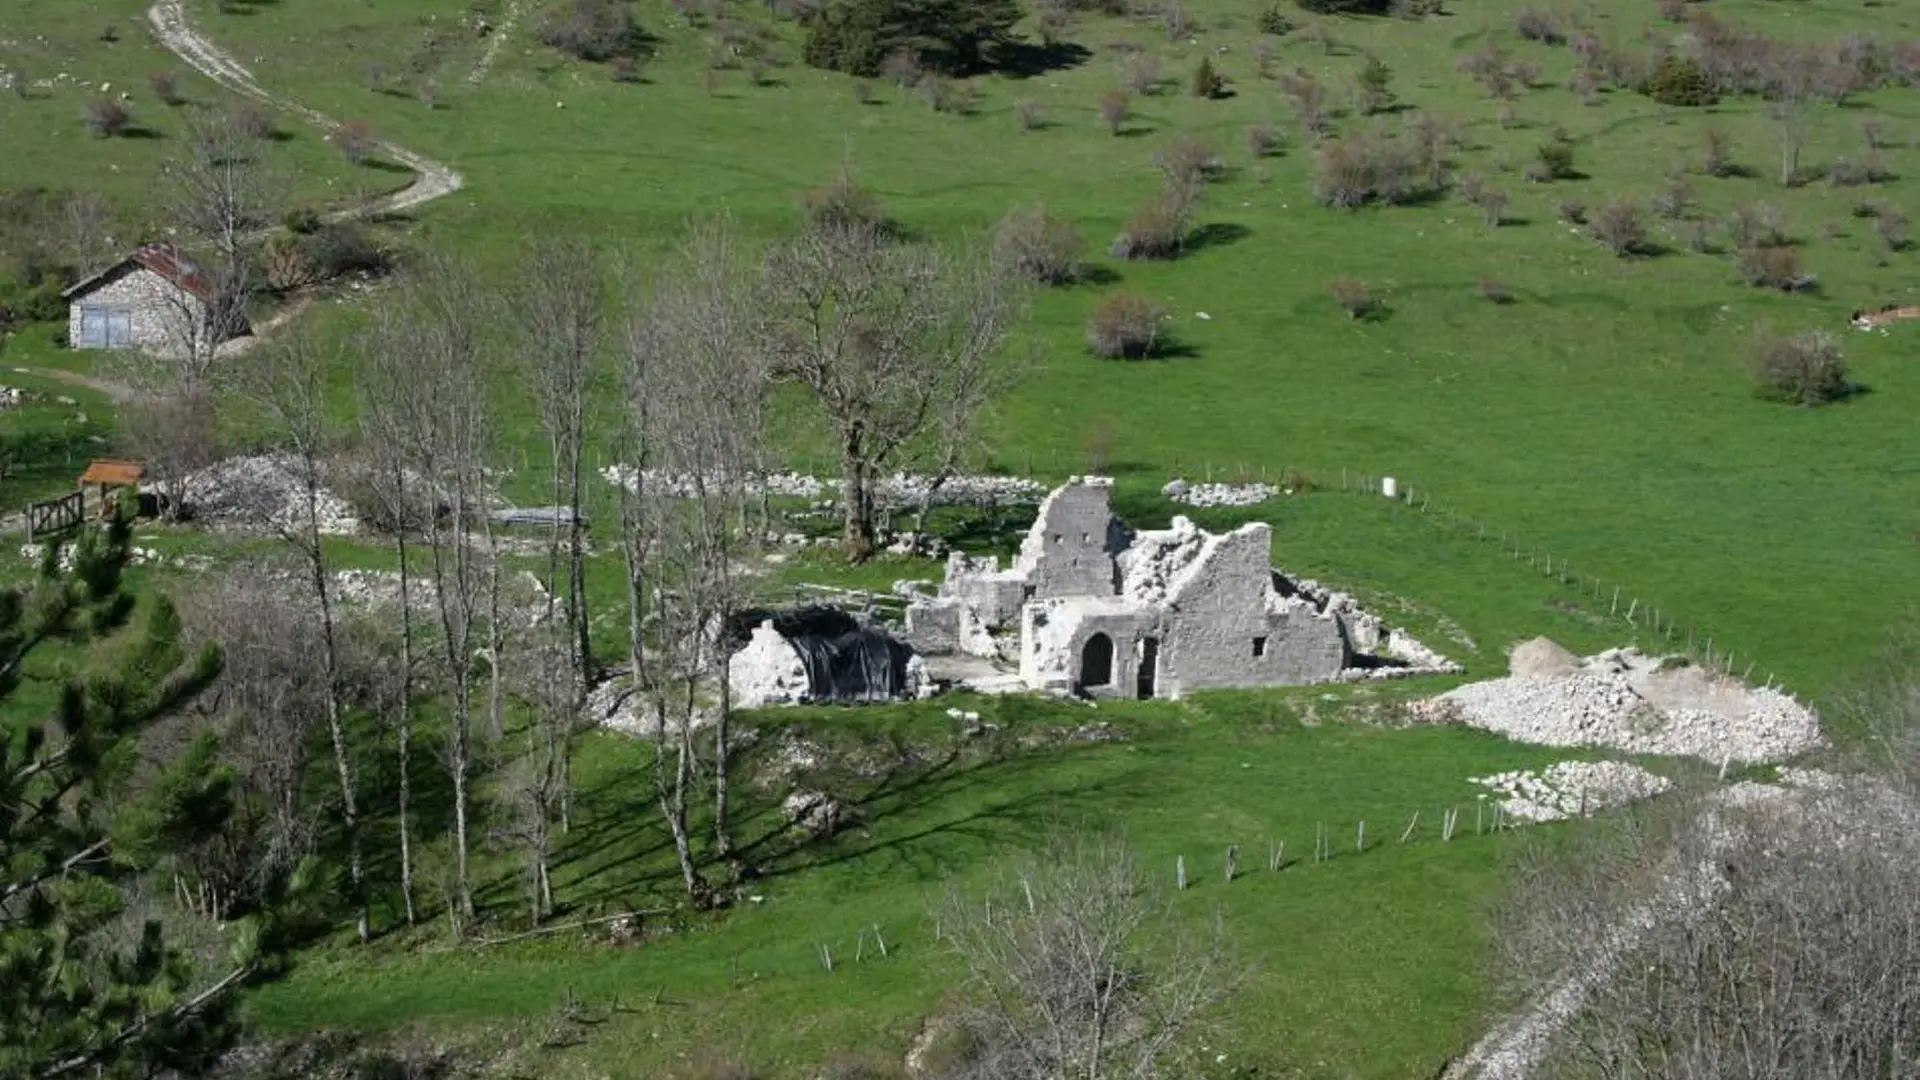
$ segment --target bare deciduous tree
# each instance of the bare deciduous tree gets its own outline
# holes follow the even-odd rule
[[[943,932],[968,970],[973,1009],[967,1019],[980,1043],[970,1073],[984,1079],[1047,1078],[1051,1080],[1144,1080],[1183,1073],[1183,1053],[1205,1009],[1228,990],[1232,981],[1217,919],[1202,937],[1181,923],[1165,897],[1139,872],[1124,839],[1067,834],[1053,836],[1044,851],[977,902],[956,891],[938,914]]]
[[[549,439],[552,502],[556,512],[549,542],[547,588],[550,621],[554,599],[565,593],[564,625],[573,633],[573,688],[576,712],[594,675],[590,627],[585,585],[585,520],[583,504],[583,458],[593,390],[595,353],[601,349],[605,308],[600,257],[585,243],[560,240],[535,244],[520,275],[523,284],[511,301],[522,336],[523,374],[537,404],[541,423]],[[562,828],[571,823],[570,770],[572,731],[567,727],[558,758]],[[564,588],[559,580],[563,553],[566,578]]]
[[[491,648],[497,636],[497,559],[486,523],[487,468],[492,448],[484,381],[486,358],[480,334],[490,314],[487,300],[470,267],[446,258],[427,259],[375,315],[366,350],[397,366],[386,388],[394,395],[382,424],[393,430],[401,458],[390,467],[415,476],[424,488],[434,596],[451,721],[445,762],[453,783],[455,838],[454,904],[461,918],[472,919],[474,906],[469,864],[474,756],[475,658],[483,641]],[[498,716],[498,663],[492,714]]]
[[[954,254],[932,246],[896,244],[869,228],[814,228],[773,246],[764,264],[765,346],[777,373],[806,387],[820,405],[837,438],[841,462],[844,551],[859,561],[871,555],[877,539],[874,484],[881,471],[901,459],[935,422],[970,425],[979,403],[968,388],[992,381],[1007,334],[1024,298],[1010,270],[981,249]]]
[[[339,652],[328,557],[324,543],[321,504],[333,436],[327,410],[327,372],[339,366],[338,357],[307,333],[294,333],[274,345],[252,351],[234,373],[241,392],[261,409],[291,459],[300,488],[300,501],[295,520],[277,523],[282,536],[299,554],[320,618],[319,658],[323,675],[324,712],[341,796],[341,813],[349,844],[349,868],[358,935],[363,942],[371,937],[363,858],[360,813],[342,700]]]
[[[406,324],[393,307],[377,309],[372,326],[362,344],[363,361],[359,380],[359,425],[368,454],[367,475],[370,489],[393,528],[396,543],[400,635],[398,660],[391,682],[390,708],[381,708],[381,714],[391,718],[395,738],[397,785],[397,823],[401,893],[409,926],[417,921],[414,893],[411,818],[412,788],[411,779],[414,685],[417,670],[412,571],[409,560],[409,534],[418,521],[435,513],[430,494],[421,490],[411,465],[414,435],[409,422],[420,414],[421,389],[408,365],[409,351],[400,343]]]
[[[633,602],[646,604],[650,642],[636,639],[632,660],[635,683],[653,719],[658,794],[690,894],[704,899],[706,886],[694,863],[687,820],[691,776],[696,759],[692,731],[702,695],[712,698],[715,852],[724,858],[731,850],[727,778],[731,755],[730,624],[747,599],[737,567],[748,480],[764,471],[762,414],[768,373],[757,345],[757,306],[728,225],[698,226],[669,271],[632,313],[626,345],[630,452],[681,479],[689,498],[665,500],[643,488],[628,498],[630,577],[639,581]],[[670,746],[675,766],[671,779],[665,770]]]

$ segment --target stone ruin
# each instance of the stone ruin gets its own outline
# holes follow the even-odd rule
[[[1360,610],[1349,597],[1276,574],[1270,563],[1271,528],[1260,522],[1215,535],[1178,516],[1167,530],[1133,531],[1113,514],[1110,479],[1078,476],[1047,496],[1011,567],[1001,569],[997,559],[951,555],[938,595],[914,595],[907,608],[902,639],[923,655],[968,657],[1014,667],[1024,688],[1092,697],[1176,698],[1195,690],[1327,682],[1380,673],[1458,669]]]

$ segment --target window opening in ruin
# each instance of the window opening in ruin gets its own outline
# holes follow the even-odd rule
[[[1082,543],[1087,544],[1091,542],[1091,533],[1082,533]]]
[[[1141,640],[1139,661],[1136,680],[1136,696],[1141,699],[1150,699],[1155,696],[1157,677],[1157,656],[1159,643],[1156,638],[1148,637]]]
[[[1027,585],[1023,587],[1023,600],[1032,600],[1036,594],[1036,586],[1032,585]]]
[[[1105,633],[1094,633],[1083,646],[1080,683],[1083,688],[1102,687],[1111,685],[1113,666],[1113,642]]]
[[[1055,545],[1060,545],[1063,541],[1063,534],[1053,534],[1052,541]]]
[[[1253,637],[1252,646],[1253,656],[1257,658],[1262,657],[1266,654],[1268,638],[1264,636]]]

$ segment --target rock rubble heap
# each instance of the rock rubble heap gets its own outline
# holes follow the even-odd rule
[[[1191,483],[1177,478],[1162,487],[1162,494],[1173,501],[1196,507],[1232,507],[1258,505],[1280,493],[1276,487],[1263,483],[1230,484],[1224,483]]]
[[[183,486],[186,516],[219,528],[277,531],[304,527],[307,512],[306,493],[297,462],[288,456],[271,454],[230,458],[188,476]],[[324,487],[316,494],[320,533],[330,535],[349,535],[359,530],[360,523],[349,503]]]
[[[1519,770],[1472,778],[1470,782],[1487,788],[1502,797],[1498,802],[1504,814],[1525,822],[1545,822],[1588,816],[1603,810],[1662,794],[1672,786],[1668,780],[1630,763],[1614,761],[1562,761],[1541,771]]]
[[[1782,761],[1824,744],[1817,714],[1785,693],[1769,688],[1754,688],[1673,658],[1651,657],[1631,649],[1613,649],[1569,664],[1552,650],[1535,642],[1519,648],[1514,675],[1462,686],[1424,704],[1431,719],[1460,722],[1528,742],[1558,746],[1603,746],[1631,753],[1692,756],[1715,762],[1757,763]]]

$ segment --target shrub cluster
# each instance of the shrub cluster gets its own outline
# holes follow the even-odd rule
[[[1137,294],[1119,293],[1106,298],[1097,307],[1087,323],[1088,346],[1097,356],[1110,359],[1144,359],[1156,355],[1162,345],[1161,324],[1167,313],[1162,307]]]
[[[1857,391],[1858,387],[1848,379],[1842,351],[1837,338],[1825,331],[1811,331],[1788,335],[1774,335],[1763,329],[1756,335],[1751,361],[1756,394],[1767,399],[1812,406],[1839,400]]]
[[[1043,204],[1011,210],[994,226],[993,241],[996,255],[1025,279],[1042,284],[1066,284],[1077,280],[1082,272],[1081,260],[1086,248],[1085,240],[1071,223],[1048,214]]]
[[[1718,98],[1713,82],[1699,62],[1691,57],[1669,54],[1660,60],[1642,88],[1645,95],[1664,105],[1686,107],[1713,105]]]
[[[1797,249],[1788,246],[1754,247],[1740,248],[1736,255],[1736,267],[1742,279],[1750,286],[1791,291],[1807,288],[1812,280],[1803,275]]]
[[[831,181],[806,193],[801,200],[808,223],[814,227],[837,228],[862,227],[879,229],[887,227],[888,219],[884,202],[872,191],[858,184],[850,168],[843,168]]]
[[[644,35],[634,18],[630,0],[566,0],[548,13],[538,28],[537,35],[542,44],[555,48],[579,60],[601,62],[637,54],[644,42]]]
[[[132,125],[132,112],[126,105],[114,99],[106,97],[97,97],[89,101],[85,107],[84,116],[86,126],[89,132],[98,137],[112,137],[126,133]]]
[[[1317,156],[1314,190],[1318,200],[1331,207],[1352,208],[1371,202],[1390,204],[1404,203],[1429,193],[1427,175],[1415,146],[1382,134],[1356,133],[1322,143]]]
[[[1645,249],[1647,237],[1643,214],[1639,207],[1630,202],[1617,200],[1608,203],[1592,216],[1590,227],[1595,238],[1616,256],[1624,258]]]

